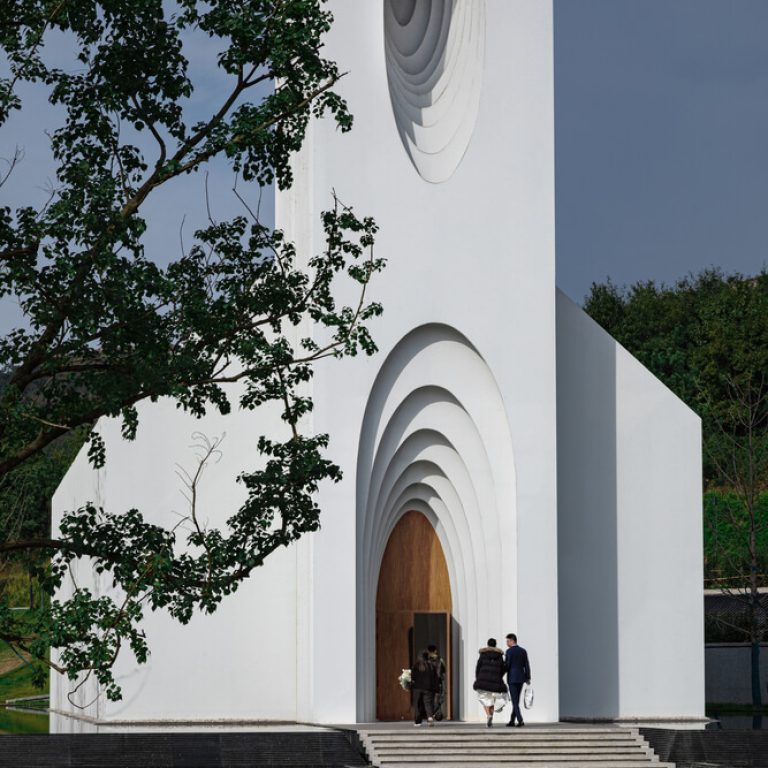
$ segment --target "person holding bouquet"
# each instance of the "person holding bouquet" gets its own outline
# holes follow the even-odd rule
[[[411,670],[412,703],[414,715],[414,726],[420,726],[426,713],[428,726],[434,725],[434,699],[437,692],[439,683],[437,673],[434,665],[430,663],[428,650],[424,650],[419,653]]]

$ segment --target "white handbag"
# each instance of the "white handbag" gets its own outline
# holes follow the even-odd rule
[[[532,686],[529,684],[525,686],[523,693],[523,704],[526,709],[531,709],[533,705],[534,699],[534,692]]]

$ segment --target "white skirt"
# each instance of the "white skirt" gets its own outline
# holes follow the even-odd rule
[[[479,702],[485,707],[493,707],[496,712],[501,711],[509,700],[509,695],[506,691],[502,693],[479,690],[476,691]]]

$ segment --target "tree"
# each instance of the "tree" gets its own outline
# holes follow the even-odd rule
[[[42,539],[49,536],[51,524],[51,499],[61,480],[83,443],[85,429],[81,429],[67,435],[56,441],[12,472],[5,474],[0,480],[0,529],[3,541],[16,541],[28,539]],[[0,594],[4,594],[8,577],[17,583],[15,602],[19,605],[24,599],[19,593],[19,579],[27,578],[26,599],[29,606],[34,608],[40,600],[40,590],[34,574],[46,561],[46,552],[36,549],[11,551],[0,556]]]
[[[766,630],[765,602],[759,594],[766,578],[765,545],[768,541],[768,397],[768,272],[752,278],[706,270],[695,278],[680,280],[674,288],[656,287],[653,283],[639,284],[624,292],[610,284],[594,285],[584,308],[607,330],[701,416],[703,428],[705,503],[704,507],[706,572],[710,584],[722,590],[745,607],[746,621],[731,624],[730,629],[741,634],[752,646],[752,704],[762,704],[759,670],[760,645]]]
[[[707,436],[705,444],[710,473],[717,484],[732,491],[718,500],[711,499],[705,523],[712,531],[713,553],[724,566],[714,583],[746,606],[748,621],[745,637],[751,645],[752,667],[752,700],[755,707],[762,704],[759,658],[761,642],[765,633],[765,606],[759,591],[766,577],[764,549],[767,519],[761,508],[761,498],[768,490],[768,275],[763,274],[753,280],[729,280],[718,290],[711,290],[700,314],[705,343],[698,357],[701,383],[701,411]]]
[[[61,436],[85,429],[90,462],[98,468],[107,460],[105,446],[93,424],[103,416],[121,417],[123,437],[133,439],[139,426],[136,403],[168,396],[196,417],[213,407],[226,414],[232,406],[226,386],[239,381],[244,389],[238,406],[251,410],[271,400],[281,403],[286,439],[261,436],[256,443],[265,465],[240,476],[249,498],[221,530],[201,527],[192,508],[186,547],[176,548],[178,532],[147,523],[139,510],[104,510],[88,504],[63,516],[60,537],[17,537],[7,528],[0,543],[0,554],[38,552],[46,557],[38,573],[51,604],[21,619],[0,602],[0,638],[36,657],[39,677],[45,673],[48,646],[60,649],[58,671],[72,678],[93,673],[111,699],[121,696],[111,670],[121,646],[127,643],[140,663],[149,651],[140,624],[144,607],[163,608],[183,623],[197,610],[211,612],[274,550],[317,528],[319,511],[313,496],[321,480],[339,480],[340,470],[324,455],[329,436],[301,434],[298,422],[313,406],[303,389],[317,359],[376,350],[365,323],[382,310],[364,295],[369,280],[384,264],[372,252],[375,224],[333,198],[333,206],[321,216],[326,240],[322,254],[299,254],[282,233],[264,226],[243,197],[243,215],[198,227],[193,246],[163,268],[145,251],[146,211],[158,190],[181,182],[217,157],[226,158],[244,183],[285,187],[292,183],[290,156],[301,146],[309,119],[329,115],[344,132],[353,122],[344,100],[333,90],[342,73],[322,55],[322,39],[333,19],[318,0],[176,0],[11,0],[0,5],[0,42],[11,71],[0,83],[0,125],[24,106],[17,90],[23,81],[47,90],[49,100],[63,110],[65,121],[49,135],[57,182],[45,207],[0,208],[0,294],[17,299],[27,323],[0,338],[0,364],[10,375],[0,398],[0,477],[16,477]],[[191,123],[185,116],[196,95],[184,51],[185,40],[196,33],[219,43],[218,66],[231,85],[209,117]],[[77,587],[68,601],[54,599],[70,561],[88,556],[98,572],[109,572],[124,595],[120,602]],[[77,58],[69,69],[47,62],[45,53],[58,35]],[[359,301],[353,306],[337,306],[334,287],[340,275],[359,285]],[[312,322],[315,334],[292,342],[305,318]]]
[[[751,645],[754,656],[752,663],[753,672],[759,670],[760,642],[765,636],[768,629],[768,595],[759,589],[765,584],[768,572],[768,493],[760,493],[752,508],[748,509],[741,495],[732,492],[710,491],[704,494],[704,512],[705,584],[718,588],[728,597],[727,603],[719,602],[718,607],[707,615],[707,637],[709,642],[746,642]],[[753,702],[759,704],[762,700],[758,677],[753,676]]]

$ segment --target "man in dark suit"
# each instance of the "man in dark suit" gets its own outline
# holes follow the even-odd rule
[[[508,726],[514,727],[516,719],[518,727],[525,726],[519,705],[520,696],[523,684],[530,684],[531,678],[530,666],[526,650],[517,644],[517,636],[513,633],[506,635],[507,647],[505,658],[506,674],[513,710]]]

